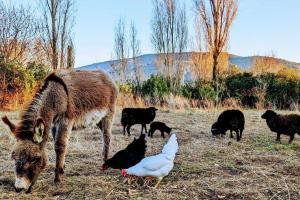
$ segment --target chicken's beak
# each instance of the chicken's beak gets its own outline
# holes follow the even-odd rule
[[[121,172],[125,177],[128,177],[129,175],[126,171],[126,169],[122,169]]]

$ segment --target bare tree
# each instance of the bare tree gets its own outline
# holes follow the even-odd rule
[[[284,68],[284,64],[280,63],[278,59],[276,59],[274,55],[272,56],[254,56],[253,60],[252,61],[252,65],[251,70],[255,75],[259,74],[268,73],[277,73]]]
[[[177,45],[177,50],[178,55],[176,59],[176,77],[175,75],[176,84],[180,84],[180,83],[182,80],[184,74],[185,66],[184,60],[186,55],[184,52],[184,50],[186,50],[188,42],[188,32],[187,23],[188,25],[187,19],[185,5],[181,8],[183,9],[179,9],[177,17],[179,17],[178,18],[176,22],[176,40],[178,44]]]
[[[137,31],[136,27],[133,21],[131,23],[129,37],[130,35],[130,46],[131,52],[132,62],[134,66],[135,76],[135,78],[138,83],[141,82],[143,74],[141,66],[141,64],[138,59],[138,56],[140,56],[140,41],[137,37],[138,32]]]
[[[74,67],[75,60],[74,55],[74,47],[72,41],[71,44],[68,45],[67,52],[67,69],[75,68]]]
[[[33,43],[31,52],[30,53],[30,62],[36,63],[37,64],[46,66],[50,67],[51,65],[51,64],[47,58],[47,53],[44,48],[43,43],[40,38],[36,38]]]
[[[185,6],[180,7],[176,0],[154,0],[154,14],[152,22],[152,43],[154,48],[159,55],[159,59],[158,63],[160,63],[163,73],[170,82],[174,78],[180,81],[182,77],[183,73],[183,65],[182,60],[184,57],[184,51],[187,46],[187,38],[188,32],[186,14],[185,10]]]
[[[212,64],[211,54],[208,52],[203,52],[198,51],[194,52],[191,52],[190,60],[191,62],[191,69],[193,73],[194,79],[198,81],[201,80],[211,80],[212,70],[211,68]]]
[[[218,62],[220,54],[223,52],[227,45],[229,37],[229,31],[233,21],[235,19],[238,7],[238,0],[209,0],[209,11],[208,11],[204,0],[194,0],[197,14],[201,20],[206,39],[209,49],[212,54],[213,58],[213,68],[212,77],[213,81],[216,81],[218,72]]]
[[[125,73],[127,63],[128,55],[128,48],[126,32],[125,27],[125,21],[121,18],[120,17],[115,27],[114,44],[114,52],[115,56],[119,63],[119,65],[114,65],[119,76],[121,82],[123,82],[126,80]]]
[[[44,44],[44,48],[47,53],[47,55],[52,67],[52,69],[63,68],[65,67],[66,63],[68,48],[72,41],[72,32],[74,21],[74,0],[41,0],[42,17],[42,21],[41,25],[42,29],[41,34]]]
[[[5,62],[13,61],[24,62],[28,59],[29,56],[28,53],[35,36],[37,30],[36,21],[33,14],[30,9],[31,8],[26,8],[22,6],[18,7],[14,6],[9,6],[0,1],[0,61]]]
[[[195,29],[195,33],[194,37],[191,42],[191,48],[194,50],[191,52],[190,59],[190,64],[194,80],[198,81],[201,80],[211,80],[212,70],[211,71],[212,61],[212,57],[210,52],[208,52],[206,43],[203,40],[203,35],[201,29],[201,22],[197,15],[194,23]]]

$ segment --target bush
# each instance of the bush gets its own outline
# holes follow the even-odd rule
[[[141,89],[141,93],[143,96],[147,96],[148,95],[153,98],[157,98],[162,99],[163,97],[168,95],[171,94],[171,89],[167,81],[162,76],[158,75],[157,76],[151,75],[151,77],[143,83]]]
[[[282,109],[290,109],[292,104],[299,104],[300,96],[300,81],[296,79],[291,79],[281,75],[267,74],[266,75],[262,75],[261,79],[264,79],[267,84],[266,98],[266,102],[268,102],[272,103],[272,105]]]
[[[133,93],[132,86],[133,85],[125,83],[123,84],[124,83],[119,83],[117,82],[116,84],[118,88],[120,93],[127,94],[131,94]]]
[[[186,98],[191,99],[204,100],[208,100],[212,101],[216,100],[217,94],[212,85],[212,83],[203,81],[203,82],[196,83],[195,85],[191,84],[191,83],[183,85],[181,88],[181,95]]]
[[[42,65],[38,65],[34,63],[30,63],[26,66],[22,65],[19,63],[10,62],[12,63],[0,63],[0,94],[2,98],[0,100],[0,107],[3,108],[8,102],[10,97],[17,93],[22,95],[23,97],[27,95],[25,93],[30,94],[35,88],[38,83],[43,80],[49,71],[48,68]],[[21,102],[22,102],[22,99],[17,99]]]
[[[239,107],[241,106],[253,108],[258,108],[262,109],[270,105],[285,109],[297,106],[300,102],[300,83],[299,79],[285,76],[281,74],[272,74],[270,73],[257,76],[254,76],[250,73],[238,73],[227,77],[219,78],[217,89],[217,92],[214,88],[212,82],[206,81],[201,81],[194,83],[188,83],[181,85],[176,88],[172,88],[170,84],[161,76],[157,75],[153,75],[146,81],[141,83],[135,82],[127,82],[129,83],[119,85],[120,92],[126,94],[131,94],[135,97],[142,98],[151,104],[155,104],[164,105],[170,102],[171,97],[183,97],[189,100],[191,104],[199,106],[204,102],[209,102],[215,105],[218,104],[228,107]]]
[[[48,67],[42,64],[34,63],[36,62],[31,62],[30,64],[29,62],[26,68],[27,73],[31,74],[34,79],[34,80],[39,82],[43,80],[44,80],[44,79],[50,71],[51,69]]]
[[[267,73],[259,76],[254,76],[249,73],[242,73],[244,74],[235,75],[227,78],[226,84],[227,86],[227,90],[230,96],[239,99],[242,103],[243,106],[255,107],[258,102],[261,100],[264,106],[272,104],[271,105],[281,109],[287,109],[291,108],[291,105],[299,104],[300,96],[300,81],[294,77],[287,76],[280,74]]]
[[[257,85],[258,87],[258,82],[256,78],[250,73],[242,73],[244,74],[239,74],[231,76],[226,79],[226,82],[227,92],[229,96],[225,98],[227,98],[231,97],[236,98],[241,101],[241,103],[245,106],[254,108],[258,100],[257,94],[258,90]]]

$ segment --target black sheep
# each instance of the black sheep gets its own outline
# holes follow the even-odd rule
[[[147,133],[147,129],[146,124],[147,124],[151,123],[154,119],[155,118],[157,109],[154,107],[151,107],[147,108],[124,108],[122,111],[121,123],[123,126],[123,133],[125,136],[125,129],[126,129],[129,136],[130,136],[130,127],[133,125],[137,124],[141,124],[142,126],[141,134],[143,133],[143,129],[145,129],[146,134]]]
[[[275,112],[271,110],[267,110],[261,117],[266,120],[267,124],[271,131],[277,133],[277,137],[276,141],[280,142],[281,144],[280,135],[282,134],[290,136],[289,143],[293,143],[292,142],[296,133],[300,134],[300,116],[296,114],[282,115],[278,114]]]
[[[215,122],[212,126],[211,131],[214,136],[219,135],[225,135],[227,130],[230,130],[230,137],[233,138],[232,130],[233,131],[235,131],[237,136],[237,141],[240,141],[241,137],[242,139],[242,134],[244,129],[245,121],[244,114],[239,110],[227,110],[223,112],[222,112],[218,118],[217,122]]]
[[[145,134],[141,134],[139,138],[138,139],[134,138],[133,142],[128,145],[125,149],[118,152],[111,158],[105,161],[105,162],[102,166],[102,170],[105,170],[109,168],[118,169],[126,169],[135,165],[141,161],[145,156],[146,149],[147,147],[146,145]]]
[[[172,129],[168,127],[165,123],[159,122],[152,122],[150,125],[150,129],[148,135],[149,137],[153,137],[154,132],[157,130],[159,130],[161,132],[161,136],[164,138],[165,138],[164,133],[165,132],[169,134],[170,135]]]

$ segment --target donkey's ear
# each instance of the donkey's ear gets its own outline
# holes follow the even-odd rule
[[[44,121],[40,118],[38,118],[35,126],[34,131],[33,141],[37,143],[41,143],[43,140],[44,135],[45,131],[45,126]]]
[[[8,116],[4,116],[3,118],[2,116],[2,121],[8,126],[13,133],[14,133],[15,129],[16,131],[16,126],[6,117]]]

